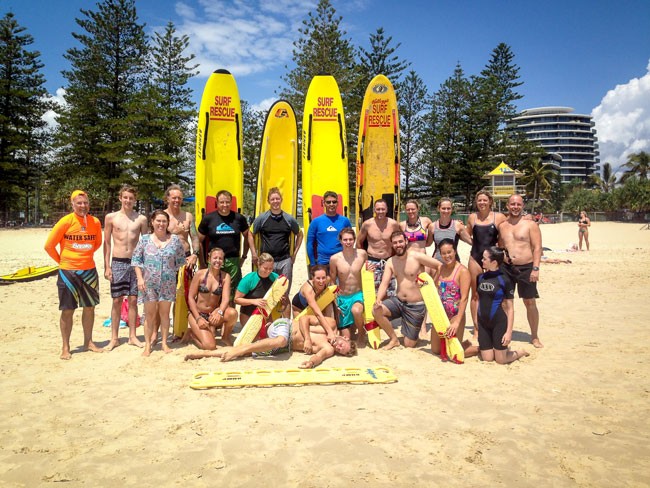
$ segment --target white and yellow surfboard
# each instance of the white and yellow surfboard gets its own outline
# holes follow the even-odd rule
[[[388,78],[383,75],[376,75],[367,87],[362,107],[358,141],[357,158],[356,202],[357,228],[360,228],[363,221],[373,217],[375,200],[384,199],[388,204],[388,216],[399,221],[400,175],[400,151],[398,106],[394,89]]]
[[[327,191],[333,191],[338,194],[338,213],[347,217],[349,216],[349,199],[347,146],[343,105],[338,86],[333,76],[319,74],[312,79],[305,100],[302,131],[302,198],[304,231],[306,235],[311,220],[324,213],[323,195]]]
[[[198,118],[196,152],[195,197],[196,219],[199,223],[202,216],[216,210],[216,193],[221,190],[227,190],[233,195],[231,208],[235,211],[241,211],[243,204],[243,138],[241,105],[235,78],[227,70],[221,69],[212,73],[206,83],[202,97]]]

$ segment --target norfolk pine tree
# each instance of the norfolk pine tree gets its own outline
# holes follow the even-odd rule
[[[9,212],[21,209],[25,210],[25,221],[29,220],[28,196],[38,188],[45,163],[45,153],[48,149],[49,138],[46,123],[42,117],[53,105],[45,99],[47,93],[44,87],[45,79],[41,72],[43,65],[39,60],[40,52],[27,50],[33,42],[33,37],[25,32],[25,28],[19,25],[13,13],[7,13],[0,21],[0,178],[2,182],[0,186],[0,204],[1,220],[9,220],[10,216]]]
[[[59,117],[58,145],[61,149],[62,177],[71,170],[98,179],[109,189],[109,205],[116,200],[119,188],[123,183],[131,181],[131,177],[126,171],[126,164],[132,160],[132,131],[135,124],[132,108],[143,87],[144,70],[147,47],[143,24],[139,24],[134,0],[105,0],[97,5],[97,11],[81,10],[83,17],[75,20],[83,32],[72,34],[81,46],[69,49],[64,56],[71,64],[70,69],[62,72],[68,83],[65,97],[67,105]]]

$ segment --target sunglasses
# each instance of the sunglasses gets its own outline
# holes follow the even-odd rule
[[[324,203],[328,205],[335,204],[337,203],[337,200],[332,200],[330,201],[325,201]]]

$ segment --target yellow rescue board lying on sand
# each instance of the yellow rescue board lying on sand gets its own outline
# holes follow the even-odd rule
[[[388,367],[377,367],[373,368],[336,368],[256,370],[244,371],[232,371],[200,372],[195,374],[193,379],[189,386],[193,389],[226,388],[255,387],[290,386],[314,384],[328,385],[341,383],[356,384],[371,384],[392,383],[397,381],[395,374]]]
[[[271,208],[268,202],[268,191],[272,188],[278,188],[282,196],[282,210],[295,217],[297,209],[298,188],[297,184],[298,164],[298,139],[296,115],[290,103],[280,99],[272,105],[266,117],[260,154],[257,189],[255,204],[255,216],[257,217]],[[261,247],[261,236],[258,232],[254,236],[256,248],[259,254]],[[294,237],[292,233],[290,251],[293,255]]]
[[[248,344],[252,343],[272,311],[280,301],[282,297],[286,292],[288,288],[288,280],[286,276],[280,275],[273,283],[271,287],[264,296],[264,300],[266,300],[266,306],[262,308],[258,306],[249,318],[246,324],[238,335],[234,343],[234,347],[243,344]]]
[[[420,273],[418,277],[420,289],[428,314],[432,321],[435,330],[441,342],[441,349],[440,356],[443,361],[450,360],[455,363],[460,364],[464,363],[464,350],[461,343],[456,336],[450,338],[446,338],[446,333],[450,323],[439,296],[434,280],[426,273]]]
[[[338,287],[335,285],[331,285],[321,292],[316,299],[316,303],[321,310],[322,311],[333,302],[336,298],[336,294]],[[309,306],[308,306],[298,314],[294,319],[298,319],[306,315],[314,315],[313,309]]]
[[[310,222],[315,218],[324,213],[323,195],[327,191],[332,191],[338,194],[338,202],[337,213],[349,217],[349,200],[347,146],[343,105],[338,86],[333,76],[319,75],[312,79],[305,99],[302,130],[302,182],[303,232],[307,235]]]
[[[242,117],[239,94],[234,77],[226,70],[221,69],[212,73],[206,83],[202,97],[198,118],[196,148],[195,205],[195,216],[198,223],[205,214],[216,210],[216,193],[221,190],[228,190],[233,195],[231,209],[238,212],[243,206],[243,140]]]
[[[363,292],[365,328],[367,333],[369,345],[374,349],[378,349],[381,342],[381,329],[378,325],[373,316],[372,309],[376,301],[376,295],[374,279],[374,271],[367,269],[367,262],[361,269],[362,292]]]
[[[373,217],[375,201],[379,199],[387,200],[389,217],[399,220],[400,176],[400,153],[398,108],[394,88],[387,77],[380,74],[373,78],[366,90],[362,108],[359,129],[357,156],[356,200],[357,229],[364,221]]]
[[[0,280],[13,282],[24,281],[32,281],[47,277],[57,273],[59,266],[46,266],[34,267],[32,266],[20,269],[12,273],[0,276]]]

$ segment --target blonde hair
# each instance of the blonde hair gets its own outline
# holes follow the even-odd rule
[[[258,266],[265,263],[270,262],[274,262],[274,259],[270,254],[266,253],[261,253],[258,257]]]

